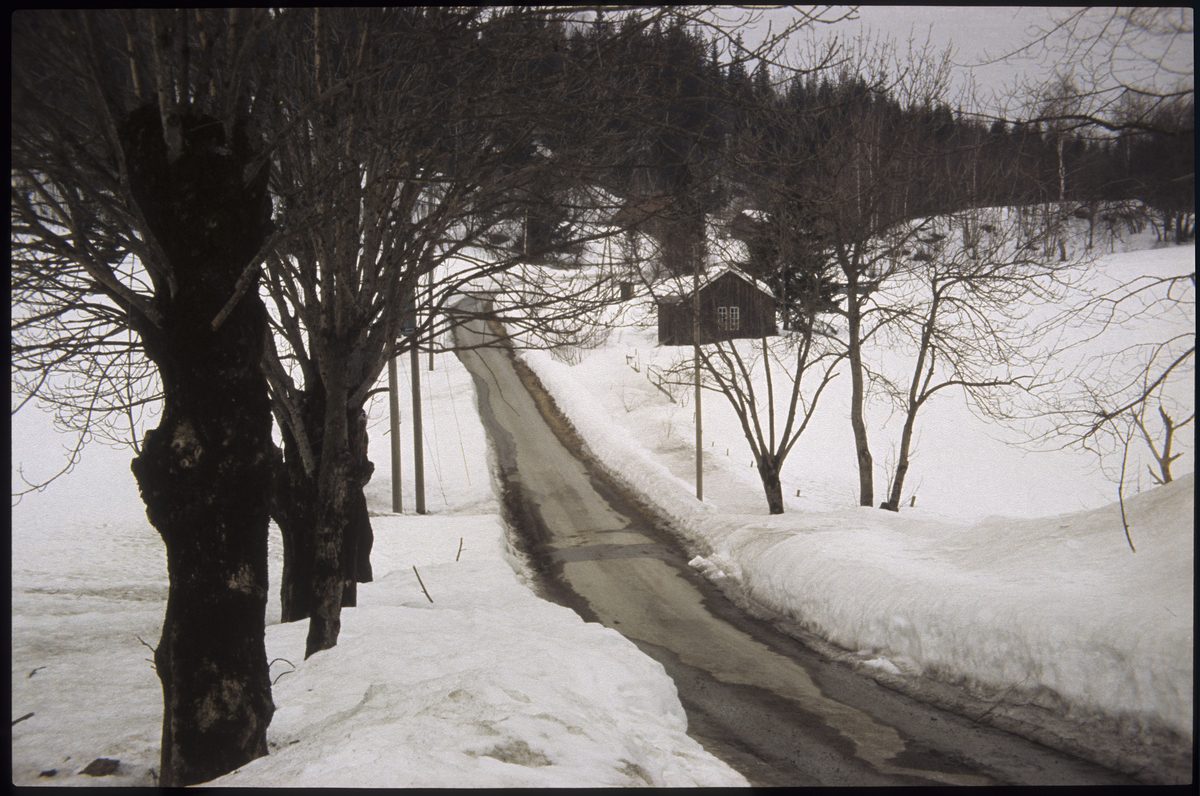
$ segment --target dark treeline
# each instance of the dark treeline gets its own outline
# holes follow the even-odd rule
[[[602,18],[590,24],[557,31],[560,41],[552,54],[531,62],[548,73],[590,68],[599,63],[625,96],[646,98],[657,104],[660,126],[646,130],[641,143],[611,175],[607,188],[623,199],[667,195],[681,198],[680,211],[713,212],[739,193],[752,193],[756,180],[772,175],[755,169],[731,168],[724,159],[738,136],[750,132],[761,142],[766,140],[811,171],[823,168],[815,154],[837,136],[853,136],[870,119],[885,138],[889,131],[905,130],[903,146],[933,156],[920,174],[913,174],[909,190],[876,211],[898,220],[982,206],[1007,206],[1062,202],[1086,206],[1079,214],[1091,217],[1100,203],[1142,201],[1165,239],[1170,231],[1180,243],[1194,235],[1194,101],[1190,96],[1161,106],[1149,127],[1112,134],[1087,128],[1057,129],[1051,124],[989,118],[963,112],[936,98],[901,103],[881,78],[872,81],[851,70],[819,69],[782,77],[761,63],[734,54],[721,61],[716,42],[683,27],[643,27],[636,35],[612,36],[618,28],[638,29],[636,15],[612,23]],[[579,120],[589,126],[604,125],[617,130],[630,123],[616,108],[610,118]],[[803,132],[794,125],[776,124],[781,117],[804,118]],[[723,162],[726,166],[720,180],[708,180]]]

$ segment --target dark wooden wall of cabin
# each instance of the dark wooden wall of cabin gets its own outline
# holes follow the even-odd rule
[[[732,273],[725,273],[701,289],[701,344],[720,340],[778,335],[773,298]],[[674,301],[663,301],[658,304],[658,340],[661,345],[680,346],[693,344],[692,313],[693,301],[689,295]],[[739,307],[739,329],[718,329],[717,307]]]

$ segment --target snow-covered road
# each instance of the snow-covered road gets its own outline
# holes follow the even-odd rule
[[[1111,772],[879,687],[874,681],[830,662],[737,609],[691,568],[656,518],[627,500],[579,451],[530,371],[517,366],[507,351],[482,347],[461,356],[476,379],[481,411],[508,486],[509,513],[522,534],[547,595],[591,620],[617,630],[661,663],[674,680],[689,719],[689,734],[758,785],[1099,784],[1125,781]],[[472,346],[485,341],[482,325],[464,333]]]

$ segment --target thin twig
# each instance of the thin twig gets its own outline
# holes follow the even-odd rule
[[[460,537],[460,545],[458,551],[456,555],[456,562],[458,562],[460,556],[463,549],[463,539],[464,538]]]
[[[295,665],[289,660],[281,658],[277,658],[268,663],[268,668],[276,662],[282,661],[293,667],[291,669],[281,673],[272,681],[272,685],[276,684],[285,674],[292,673],[295,671]]]
[[[976,718],[975,721],[981,721],[990,714],[996,708],[1001,705],[1004,701],[1014,690],[1023,685],[1028,681],[1030,675],[1027,675],[1021,682],[1017,683],[1010,687],[985,711]]]
[[[413,570],[417,577],[418,581],[421,586],[422,590],[427,598],[432,603],[434,602],[425,587],[422,581],[415,565],[413,565]]]
[[[153,647],[142,639],[140,636],[134,635],[141,644],[149,649],[156,655],[157,653],[157,649]],[[150,663],[153,669],[157,672],[157,668],[154,659],[143,659]]]
[[[1125,441],[1120,480],[1118,486],[1118,496],[1122,522],[1127,541],[1132,551],[1136,554],[1136,549],[1131,539],[1129,526],[1127,520],[1123,492],[1129,443],[1128,436]]]

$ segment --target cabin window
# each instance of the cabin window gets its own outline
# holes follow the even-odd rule
[[[736,306],[729,307],[729,330],[740,330],[740,308]]]
[[[717,324],[719,330],[724,330],[735,331],[740,329],[740,308],[736,306],[729,307],[717,307]]]
[[[728,327],[728,307],[718,307],[717,312],[718,330],[726,330]]]

